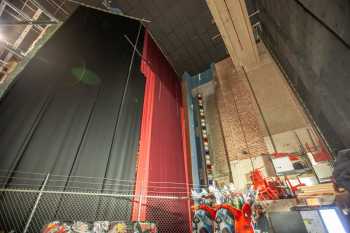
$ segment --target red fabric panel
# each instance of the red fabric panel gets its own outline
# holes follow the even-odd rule
[[[191,174],[191,164],[190,157],[191,159],[190,153],[190,149],[188,145],[189,141],[188,134],[188,129],[186,119],[186,109],[182,103],[181,107],[181,117],[182,133],[184,157],[184,165],[186,177],[186,191],[189,196],[191,191],[189,185],[192,179]],[[192,220],[192,214],[190,210],[188,212],[188,220],[191,224]],[[187,202],[187,207],[191,207],[193,203],[192,203],[190,199]],[[182,98],[182,102],[183,104],[185,98]],[[192,230],[192,227],[189,229]],[[179,90],[183,90],[182,88]]]
[[[179,81],[176,74],[148,33],[146,31],[144,39],[143,59],[141,69],[146,78],[146,86],[141,131],[140,146],[135,193],[137,195],[143,194],[154,195],[171,195],[188,196],[189,192],[189,181],[187,164],[188,160],[185,143],[186,137],[183,130],[184,126],[184,120],[182,104],[181,89]],[[139,200],[135,200],[133,211],[133,220],[137,220],[140,215],[141,220],[155,221],[159,223],[160,232],[171,232],[175,225],[182,228],[178,232],[188,232],[190,229],[190,204],[188,200],[167,200],[154,198],[142,199],[142,207],[139,211],[138,204]]]
[[[328,161],[332,160],[332,158],[330,154],[326,148],[324,144],[321,140],[321,139],[319,140],[320,150],[315,153],[313,153],[314,160],[317,162]]]

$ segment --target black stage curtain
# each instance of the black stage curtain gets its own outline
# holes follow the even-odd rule
[[[1,171],[13,171],[47,173],[63,175],[64,186],[80,186],[85,185],[97,189],[105,189],[117,191],[130,191],[134,187],[115,182],[114,186],[101,180],[92,186],[83,182],[73,184],[73,178],[77,176],[100,177],[121,180],[134,180],[144,91],[144,79],[140,71],[140,58],[137,54],[133,56],[133,46],[127,41],[126,36],[135,44],[140,27],[140,22],[86,8],[79,8],[41,49],[18,76],[15,83],[2,99],[0,103],[0,167]],[[15,185],[16,179],[1,179],[8,186]],[[138,46],[142,47],[142,28],[140,35]],[[127,80],[130,67],[132,62],[129,83]]]

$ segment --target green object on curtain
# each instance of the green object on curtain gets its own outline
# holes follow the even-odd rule
[[[84,67],[76,67],[72,69],[72,73],[78,81],[84,84],[89,85],[97,85],[100,83],[100,79],[97,74],[83,66]]]

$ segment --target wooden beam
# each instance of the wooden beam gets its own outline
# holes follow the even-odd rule
[[[224,42],[234,63],[237,69],[240,66],[244,66],[248,71],[258,65],[259,61],[259,57],[257,48],[254,37],[252,28],[244,0],[208,0],[207,3],[210,10],[215,21],[224,40]]]
[[[232,59],[233,63],[235,66],[239,66],[239,61],[236,53],[233,47],[233,43],[231,42],[231,38],[227,35],[229,35],[226,28],[224,24],[223,15],[220,14],[216,5],[216,0],[208,0],[207,3],[216,24],[217,24],[218,28],[219,31],[230,56]]]

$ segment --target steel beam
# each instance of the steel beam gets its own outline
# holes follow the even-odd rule
[[[37,8],[42,10],[44,14],[48,16],[50,19],[51,20],[56,22],[56,23],[60,21],[54,16],[44,7],[38,2],[35,0],[30,0]]]
[[[11,54],[8,54],[4,60],[4,62],[8,62],[8,58],[7,60],[6,58],[12,56],[12,54],[16,55],[17,57],[22,58],[24,57],[23,53],[8,42],[4,40],[0,41],[1,42],[2,42],[5,48],[6,49],[11,52],[9,53]]]
[[[19,25],[49,25],[56,24],[59,22],[53,21],[29,21],[23,20],[25,21],[16,21],[10,22],[12,21],[6,21],[0,22],[0,26],[4,26]]]
[[[1,16],[6,6],[6,5],[5,1],[2,0],[0,4],[0,16]]]
[[[29,16],[19,9],[14,5],[6,0],[4,0],[2,1],[6,3],[5,4],[15,11],[15,12],[21,16],[26,20],[30,21],[32,20]],[[36,26],[39,30],[43,30],[43,27],[39,26],[40,25],[35,25],[35,28]],[[34,19],[34,16],[33,17]]]

